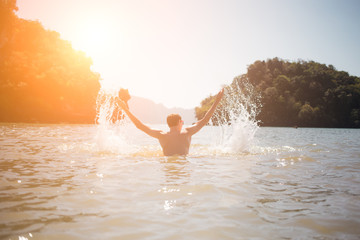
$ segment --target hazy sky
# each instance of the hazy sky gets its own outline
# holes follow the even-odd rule
[[[229,84],[235,76],[246,73],[247,66],[256,61],[276,57],[288,60],[313,60],[321,63],[334,65],[336,69],[346,71],[353,75],[360,76],[360,0],[206,0],[75,0],[18,0],[18,16],[27,19],[38,20],[48,29],[58,31],[63,39],[70,40],[75,48],[82,50],[92,57],[94,64],[93,69],[101,74],[103,86],[108,89],[128,88],[131,94],[147,98],[170,107],[174,106],[192,108],[199,105],[202,99],[217,92],[223,84]]]

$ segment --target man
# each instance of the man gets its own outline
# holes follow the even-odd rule
[[[183,130],[182,129],[184,123],[181,118],[179,114],[171,114],[167,117],[167,121],[170,131],[166,132],[159,130],[153,129],[148,126],[144,124],[131,113],[126,103],[120,99],[117,99],[119,105],[125,112],[129,117],[136,127],[152,137],[156,138],[158,139],[163,150],[163,154],[166,156],[177,155],[186,155],[188,154],[191,141],[191,137],[207,124],[211,118],[224,93],[224,89],[222,89],[217,95],[216,99],[211,107],[202,119],[193,125]]]

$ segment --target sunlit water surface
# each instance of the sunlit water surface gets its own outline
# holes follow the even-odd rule
[[[94,125],[51,125],[1,124],[0,129],[0,174],[0,239],[7,239],[360,239],[360,130],[342,129],[261,128],[257,131],[251,147],[248,151],[233,151],[220,144],[221,130],[215,127],[206,127],[193,137],[191,152],[187,157],[163,157],[157,141],[129,126],[125,135],[123,128],[101,129]]]

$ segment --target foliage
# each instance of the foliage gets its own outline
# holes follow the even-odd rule
[[[25,20],[17,17],[14,13],[17,9],[15,0],[0,0],[0,108],[1,112],[0,121],[15,122],[38,122],[57,123],[61,122],[80,123],[94,122],[96,114],[95,103],[97,94],[100,87],[99,83],[100,75],[91,71],[92,60],[80,51],[75,51],[69,42],[61,39],[59,33],[45,29],[38,21]]]
[[[312,61],[303,61],[291,62],[275,58],[264,61],[257,61],[250,65],[246,74],[234,79],[234,82],[239,80],[239,78],[245,79],[255,86],[257,94],[261,96],[261,110],[257,117],[261,124],[267,126],[289,126],[324,127],[360,127],[360,77],[351,76],[346,72],[342,71],[338,71],[331,65],[322,64]],[[208,107],[201,102],[201,107],[196,108],[203,110],[196,113],[199,119],[203,113],[207,111]],[[211,98],[206,101],[210,102]]]
[[[201,101],[201,106],[195,108],[195,114],[197,119],[199,120],[203,118],[208,109],[210,109],[210,108],[215,100],[215,96],[210,95],[210,96]]]

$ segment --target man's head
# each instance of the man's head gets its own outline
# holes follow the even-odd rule
[[[178,114],[171,114],[167,116],[167,123],[169,127],[174,127],[178,125],[182,122],[181,116]]]

